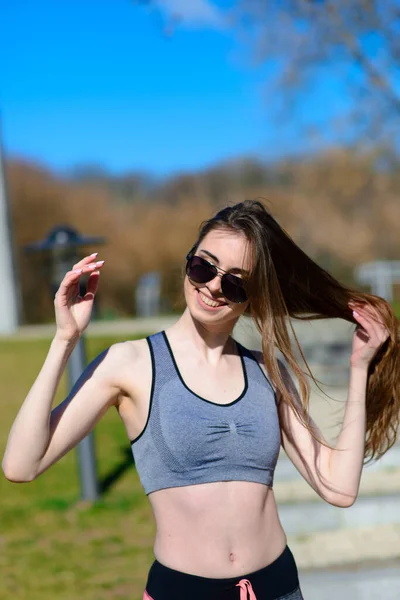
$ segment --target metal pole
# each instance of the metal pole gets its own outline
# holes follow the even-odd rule
[[[94,437],[93,431],[77,444],[77,460],[80,483],[81,499],[88,501],[94,501],[98,499],[99,495],[96,468]],[[67,241],[59,233],[59,247],[55,246],[52,251],[53,259],[53,277],[58,287],[64,275],[78,259],[77,253],[77,248],[70,249],[68,253],[65,248]],[[71,390],[81,375],[87,364],[84,335],[79,340],[74,350],[71,355],[67,365],[67,374],[69,385],[69,390]]]
[[[1,137],[1,128],[0,131],[0,272],[2,281],[0,295],[0,334],[11,334],[17,329],[19,319],[20,307],[20,298],[16,280],[13,248],[10,217],[4,180],[2,148]]]
[[[91,501],[97,500],[99,496],[98,482],[97,477],[94,438],[94,433],[92,432],[82,440],[77,446],[78,460],[78,468],[80,481],[81,495],[81,499]],[[86,365],[85,345],[83,336],[81,337],[69,360],[67,370],[68,375],[69,389],[71,389],[79,378]]]
[[[78,248],[85,245],[98,244],[104,244],[104,238],[84,237],[71,227],[66,225],[53,228],[45,239],[31,244],[25,247],[26,252],[50,251],[52,259],[51,290],[53,298],[65,274],[78,259]],[[96,462],[94,440],[94,433],[90,432],[77,446],[78,460],[78,467],[81,490],[81,496],[83,500],[93,501],[98,499],[99,493],[96,470]],[[67,371],[69,390],[71,390],[85,369],[86,362],[84,338],[81,337],[68,362]]]

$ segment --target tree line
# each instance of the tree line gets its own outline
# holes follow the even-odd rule
[[[135,314],[134,290],[139,277],[148,271],[159,271],[162,276],[162,298],[164,310],[179,310],[182,306],[181,288],[185,255],[195,240],[200,223],[221,207],[248,198],[259,198],[300,246],[318,262],[343,281],[351,284],[354,265],[376,259],[399,259],[398,235],[400,219],[400,174],[398,158],[377,152],[362,153],[355,150],[337,148],[319,155],[267,163],[249,158],[222,163],[205,170],[180,174],[161,181],[146,173],[131,173],[115,176],[95,167],[82,167],[67,176],[54,173],[40,165],[21,160],[9,160],[6,165],[6,177],[23,310],[23,321],[29,323],[50,321],[53,317],[53,300],[50,289],[49,261],[45,255],[27,255],[23,249],[29,243],[44,238],[55,225],[70,225],[84,235],[103,236],[108,240],[104,247],[86,249],[90,251],[97,250],[106,263],[102,276],[99,298],[99,316],[129,316]]]

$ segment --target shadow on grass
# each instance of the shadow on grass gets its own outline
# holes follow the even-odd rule
[[[121,451],[122,458],[121,462],[114,467],[110,472],[102,477],[99,481],[99,493],[104,496],[120,478],[124,475],[126,471],[134,466],[134,462],[131,449],[129,448],[122,448]]]
[[[97,481],[99,495],[98,499],[94,501],[84,500],[80,497],[76,495],[76,490],[72,491],[68,496],[60,497],[54,497],[50,495],[41,496],[34,501],[35,509],[47,510],[59,512],[63,512],[73,510],[79,508],[80,510],[84,509],[89,513],[96,513],[99,511],[119,510],[126,511],[141,503],[145,497],[142,488],[139,486],[134,487],[130,490],[128,498],[123,494],[112,495],[113,488],[129,469],[135,468],[131,450],[128,448],[121,447],[119,452],[120,456],[120,461],[107,472],[101,476],[99,474]],[[19,514],[20,510],[16,512]]]

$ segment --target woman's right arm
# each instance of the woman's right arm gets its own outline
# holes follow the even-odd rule
[[[19,411],[11,428],[2,464],[4,474],[10,480],[16,482],[26,482],[34,479],[58,460],[87,435],[105,412],[116,400],[121,390],[116,375],[121,345],[117,344],[101,354],[86,368],[66,399],[51,412],[52,406],[58,385],[68,360],[82,333],[89,323],[102,263],[93,263],[93,255],[79,262],[71,272],[67,273],[56,295],[55,302],[57,331],[41,370]],[[79,295],[79,282],[81,275],[89,272],[87,292],[83,299]]]
[[[71,351],[71,347],[55,338],[52,343],[43,367],[21,407],[11,428],[2,464],[3,471],[7,479],[16,482],[28,482],[36,478],[81,441],[94,427],[110,406],[115,403],[121,391],[118,380],[118,364],[121,354],[121,344],[116,344],[101,354],[86,368],[65,400],[50,412],[59,381]]]

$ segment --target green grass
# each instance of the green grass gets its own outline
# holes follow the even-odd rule
[[[0,472],[0,600],[94,600],[141,600],[149,567],[154,557],[152,550],[155,528],[149,502],[142,489],[133,463],[95,505],[81,504],[75,449],[35,481],[28,484],[9,483]],[[0,341],[0,390],[1,398],[0,451],[3,456],[8,433],[18,410],[42,364],[49,346],[49,340],[29,341]],[[130,447],[125,430],[114,408],[106,414],[95,429],[95,439],[99,479],[105,478],[129,458]],[[89,360],[111,344],[124,338],[88,338],[87,347]],[[63,379],[55,403],[59,403],[66,394],[66,383]]]
[[[149,502],[141,486],[133,463],[93,506],[81,503],[75,449],[32,483],[18,484],[7,481],[1,471],[0,482],[0,600],[31,600],[76,600],[128,600],[141,599],[149,567],[154,557],[152,550],[155,528]],[[0,449],[3,456],[8,433],[17,412],[40,368],[49,346],[49,340],[29,341],[0,341],[0,388],[1,398]],[[126,433],[116,410],[112,408],[94,429],[98,471],[100,480],[108,475],[122,463],[130,460],[130,448]],[[125,338],[111,339],[87,339],[87,351],[89,360],[111,344]],[[66,383],[63,379],[55,403],[59,403],[66,394]]]
[[[400,301],[394,301],[393,304],[394,311],[397,317],[400,319]]]

